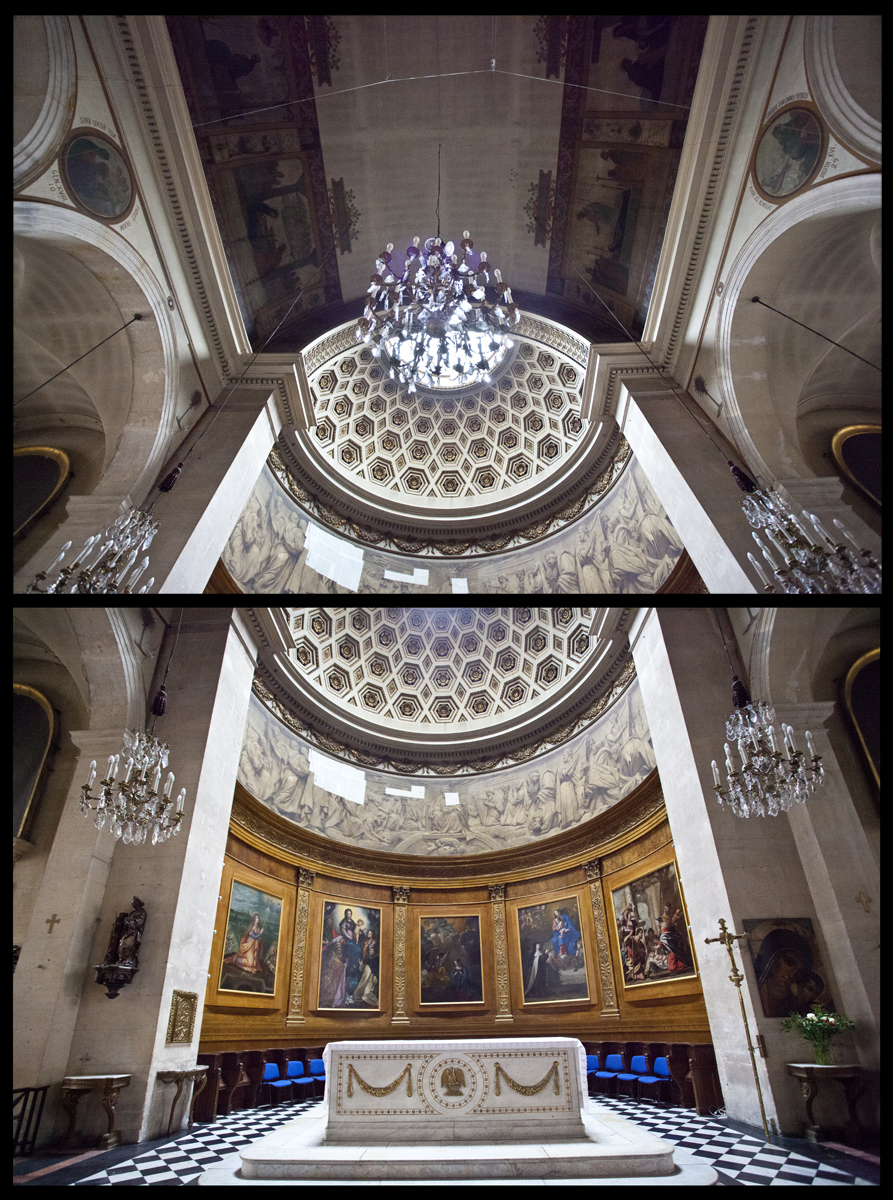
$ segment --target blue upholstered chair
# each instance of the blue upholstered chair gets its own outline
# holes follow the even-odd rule
[[[632,1056],[630,1072],[622,1072],[616,1076],[617,1093],[633,1098],[638,1096],[637,1086],[639,1079],[648,1074],[645,1056]]]
[[[280,1079],[280,1068],[275,1062],[269,1062],[265,1064],[261,1087],[261,1105],[266,1098],[269,1105],[280,1103],[291,1098],[292,1094],[292,1080],[288,1078]]]
[[[311,1059],[309,1074],[314,1083],[319,1082],[322,1086],[324,1094],[325,1080],[325,1067],[323,1059]]]
[[[304,1063],[300,1060],[290,1060],[287,1063],[285,1079],[292,1083],[293,1094],[295,1099],[306,1096],[307,1087],[313,1084],[313,1077],[306,1074]]]
[[[638,1091],[639,1099],[642,1099],[643,1091],[647,1089],[649,1095],[656,1095],[659,1103],[663,1097],[672,1097],[672,1080],[666,1057],[659,1057],[654,1060],[654,1074],[643,1074],[638,1077]]]
[[[599,1066],[598,1056],[594,1055],[586,1055],[586,1062],[587,1083],[589,1095],[592,1095],[593,1078],[598,1070]]]
[[[594,1076],[598,1093],[614,1094],[616,1090],[616,1083],[617,1077],[623,1070],[622,1058],[620,1054],[610,1054],[606,1056],[605,1069],[596,1071]]]

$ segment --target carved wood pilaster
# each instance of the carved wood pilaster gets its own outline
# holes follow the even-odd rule
[[[504,884],[489,884],[494,933],[494,942],[496,966],[497,1001],[496,1021],[513,1021],[509,983],[505,919]]]
[[[315,872],[299,867],[299,885],[295,927],[292,980],[290,992],[289,1010],[286,1019],[287,1026],[305,1023],[305,1018],[301,1013],[302,1008],[304,969],[310,893],[315,876]]]
[[[395,923],[394,982],[394,1006],[392,1023],[410,1023],[406,1011],[405,986],[406,914],[410,888],[402,886],[393,886]]]
[[[601,1017],[619,1019],[620,1015],[617,1003],[611,957],[608,941],[601,876],[601,859],[596,859],[583,865],[589,884],[592,908],[595,927],[598,957],[602,984],[603,1005]]]

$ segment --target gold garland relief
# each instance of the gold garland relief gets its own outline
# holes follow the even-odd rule
[[[395,1081],[389,1085],[379,1088],[374,1087],[365,1082],[356,1071],[352,1064],[348,1064],[348,1078],[347,1095],[349,1099],[353,1097],[352,1082],[355,1078],[359,1086],[365,1093],[377,1097],[384,1097],[395,1091],[406,1076],[407,1082],[407,1096],[413,1096],[411,1077],[411,1064],[407,1063],[404,1069]]]
[[[547,1074],[539,1083],[528,1086],[522,1085],[511,1079],[497,1060],[495,1064],[495,1081],[494,1094],[498,1096],[501,1094],[500,1085],[500,1075],[516,1093],[526,1096],[532,1096],[541,1092],[551,1079],[554,1085],[553,1091],[556,1096],[560,1094],[559,1079],[559,1062],[555,1061]]]
[[[395,963],[394,986],[394,1017],[405,1017],[405,936],[406,904],[398,901],[395,905]]]
[[[511,1009],[509,989],[507,955],[505,931],[505,919],[504,904],[498,901],[493,904],[494,936],[496,957],[497,979],[498,1009],[499,1013],[509,1013]]]

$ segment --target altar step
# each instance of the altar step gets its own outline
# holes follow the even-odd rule
[[[587,1137],[578,1141],[554,1143],[441,1144],[357,1146],[324,1144],[326,1117],[312,1112],[302,1115],[206,1171],[199,1179],[199,1186],[254,1184],[292,1184],[296,1181],[430,1182],[472,1179],[509,1183],[523,1181],[538,1182],[579,1179],[595,1184],[669,1184],[700,1185],[717,1183],[717,1172],[686,1151],[677,1149],[608,1109],[594,1105],[591,1112],[582,1114]]]

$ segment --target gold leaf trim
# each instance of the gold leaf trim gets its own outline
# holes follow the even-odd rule
[[[502,1076],[509,1085],[516,1093],[527,1096],[532,1096],[541,1092],[546,1086],[551,1078],[554,1082],[554,1092],[556,1096],[560,1094],[559,1077],[559,1062],[555,1061],[546,1076],[537,1084],[527,1086],[519,1084],[508,1076],[497,1060],[495,1064],[495,1083],[494,1092],[497,1096],[501,1094],[500,1085],[500,1076]]]
[[[389,1085],[379,1088],[374,1087],[365,1082],[356,1071],[352,1064],[348,1064],[348,1079],[347,1094],[348,1098],[353,1098],[352,1080],[355,1078],[359,1086],[365,1093],[377,1097],[384,1097],[395,1091],[405,1077],[407,1078],[407,1096],[413,1096],[411,1077],[411,1064],[408,1063],[396,1080]]]

